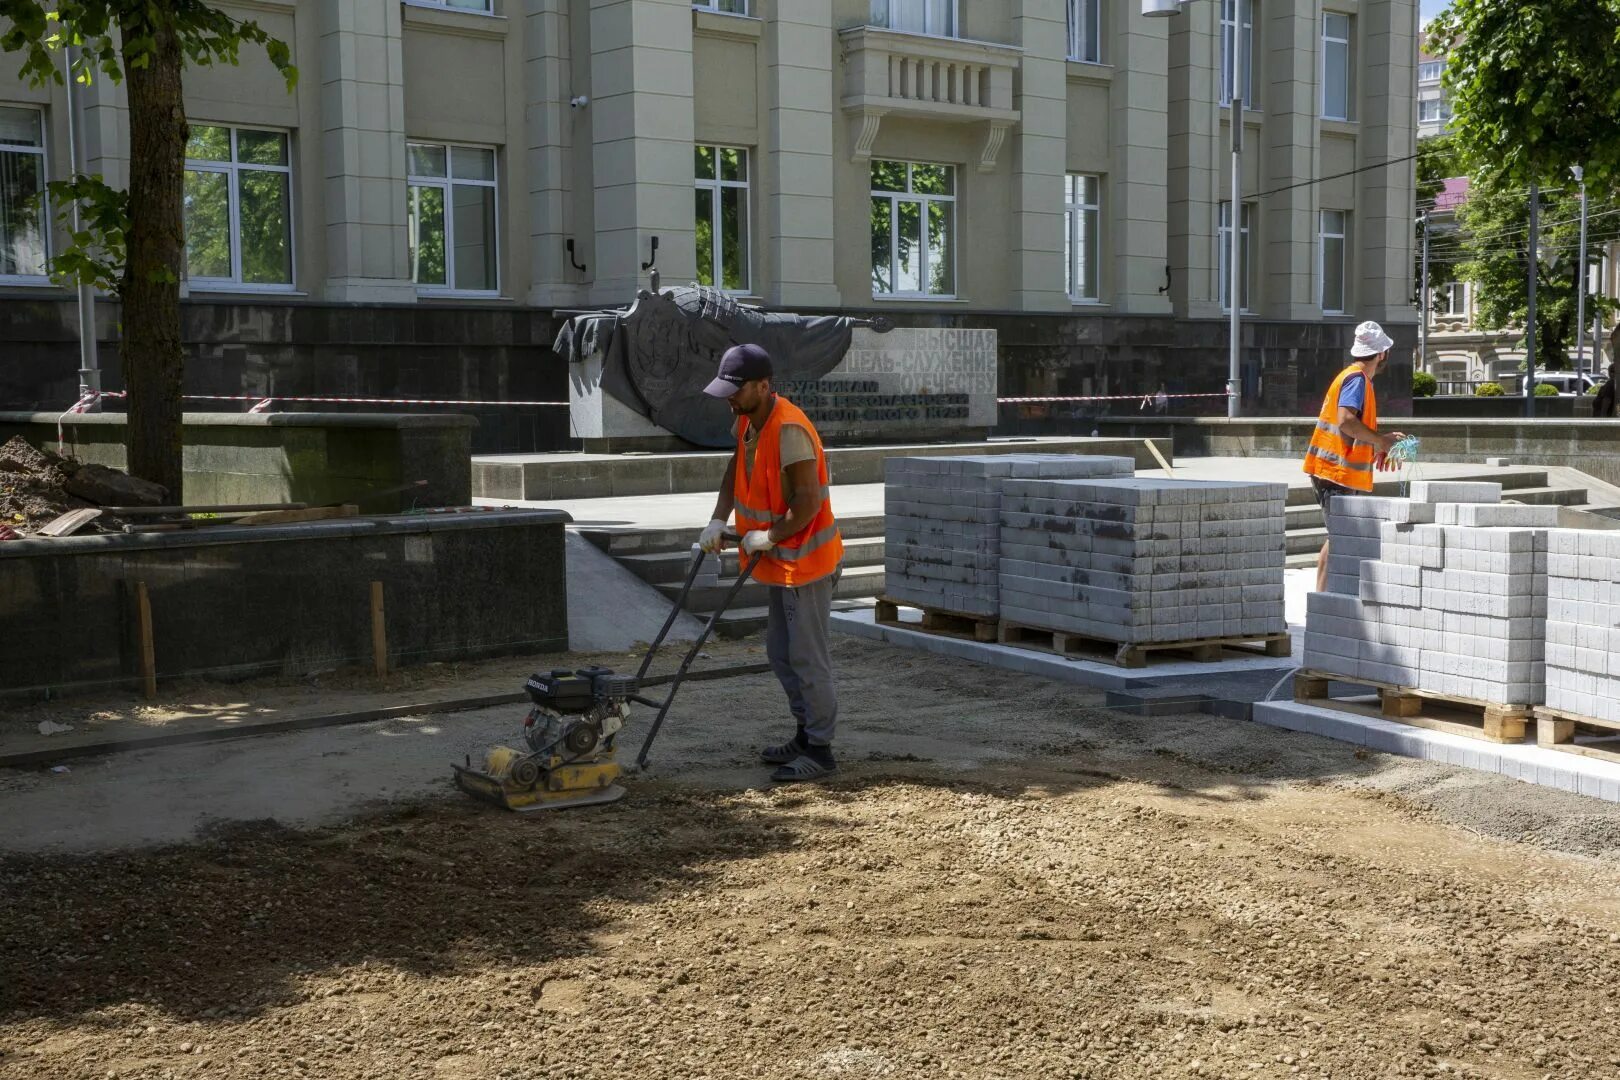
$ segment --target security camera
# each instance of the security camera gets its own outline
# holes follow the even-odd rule
[[[589,96],[581,95],[570,98],[570,108],[583,108],[589,105]]]

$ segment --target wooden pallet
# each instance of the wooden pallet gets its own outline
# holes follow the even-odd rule
[[[1140,668],[1146,666],[1150,654],[1156,652],[1186,653],[1197,662],[1215,662],[1221,660],[1228,649],[1261,654],[1270,657],[1288,657],[1292,650],[1292,639],[1285,633],[1252,637],[1212,638],[1150,643],[1121,643],[1065,631],[1060,631],[1003,621],[1000,627],[999,641],[1003,644],[1032,649],[1066,657],[1079,657],[1107,662],[1126,668]]]
[[[1535,708],[1531,705],[1511,705],[1433,693],[1419,689],[1307,670],[1296,674],[1294,682],[1295,701],[1362,715],[1382,718],[1411,726],[1502,744],[1523,742]],[[1364,686],[1377,692],[1380,700],[1376,707],[1366,703],[1328,697],[1328,688],[1331,681]]]
[[[998,620],[994,617],[959,612],[894,600],[887,597],[878,597],[875,603],[874,618],[878,625],[892,626],[944,636],[985,643],[996,642]],[[922,612],[922,620],[916,623],[900,621],[899,607],[914,607]]]
[[[1538,746],[1620,764],[1620,723],[1590,717],[1545,706],[1535,708]],[[1591,736],[1589,741],[1576,743],[1577,735]]]

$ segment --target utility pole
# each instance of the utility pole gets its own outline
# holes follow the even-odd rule
[[[81,282],[77,289],[78,316],[81,358],[79,396],[81,401],[95,394],[86,411],[100,412],[101,375],[98,362],[94,287]],[[69,134],[70,175],[78,175],[87,162],[83,117],[80,111],[82,89],[76,81],[72,63],[79,52],[77,47],[69,46],[63,49],[63,60],[66,70],[67,115]],[[71,205],[71,227],[76,234],[82,230],[80,205],[76,199]]]
[[[1579,185],[1580,213],[1580,232],[1578,268],[1576,280],[1578,301],[1576,350],[1577,361],[1575,393],[1582,393],[1582,378],[1586,369],[1584,346],[1587,327],[1584,321],[1585,300],[1588,284],[1587,243],[1588,210],[1583,166],[1577,165],[1572,168],[1572,172]]]
[[[1539,229],[1539,184],[1533,179],[1530,188],[1528,253],[1527,320],[1524,394],[1525,402],[1524,409],[1526,418],[1534,419],[1535,411],[1534,389],[1536,365],[1536,347],[1537,281]]]
[[[1245,53],[1245,18],[1251,0],[1234,0],[1234,34],[1232,52],[1232,96],[1229,114],[1231,133],[1231,173],[1229,278],[1230,308],[1230,345],[1228,391],[1228,417],[1235,418],[1241,414],[1241,312],[1243,296],[1242,223],[1242,158],[1244,131]]]
[[[1430,214],[1428,210],[1424,210],[1421,215],[1422,235],[1422,253],[1420,287],[1420,332],[1419,371],[1428,371],[1427,339],[1431,316],[1431,295],[1429,286],[1430,262]]]

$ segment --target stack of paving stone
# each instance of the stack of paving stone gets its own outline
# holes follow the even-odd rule
[[[1548,604],[1546,630],[1546,706],[1573,715],[1620,725],[1620,532],[1555,530],[1548,533]]]
[[[1380,555],[1381,527],[1386,522],[1410,524],[1435,522],[1435,503],[1495,504],[1500,502],[1502,489],[1498,483],[1419,481],[1409,485],[1409,497],[1342,496],[1329,501],[1325,516],[1330,545],[1326,591],[1352,596],[1359,595],[1360,565],[1363,560],[1377,560]]]
[[[1539,704],[1543,692],[1546,603],[1547,525],[1556,524],[1558,508],[1484,503],[1426,502],[1422,499],[1500,498],[1499,487],[1439,483],[1413,489],[1411,500],[1343,497],[1332,500],[1334,524],[1359,523],[1343,532],[1350,541],[1367,538],[1369,521],[1378,524],[1375,554],[1358,562],[1355,591],[1312,594],[1308,602],[1305,666],[1313,671],[1451,697],[1508,705]],[[1334,551],[1341,542],[1333,533]]]
[[[1286,632],[1283,589],[1286,486],[1277,484],[1134,479],[1092,481],[1012,480],[1002,483],[1000,584],[1003,625],[1070,633],[1112,642],[1139,644],[1218,638],[1256,638]]]
[[[1134,459],[1123,457],[1027,454],[888,458],[885,463],[885,592],[888,599],[925,608],[992,618],[999,617],[999,531],[1003,481],[1015,479],[1130,477],[1134,472]]]

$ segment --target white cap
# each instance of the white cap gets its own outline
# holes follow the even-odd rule
[[[1361,358],[1378,355],[1393,347],[1394,343],[1377,322],[1366,321],[1356,327],[1351,353],[1353,357]]]

